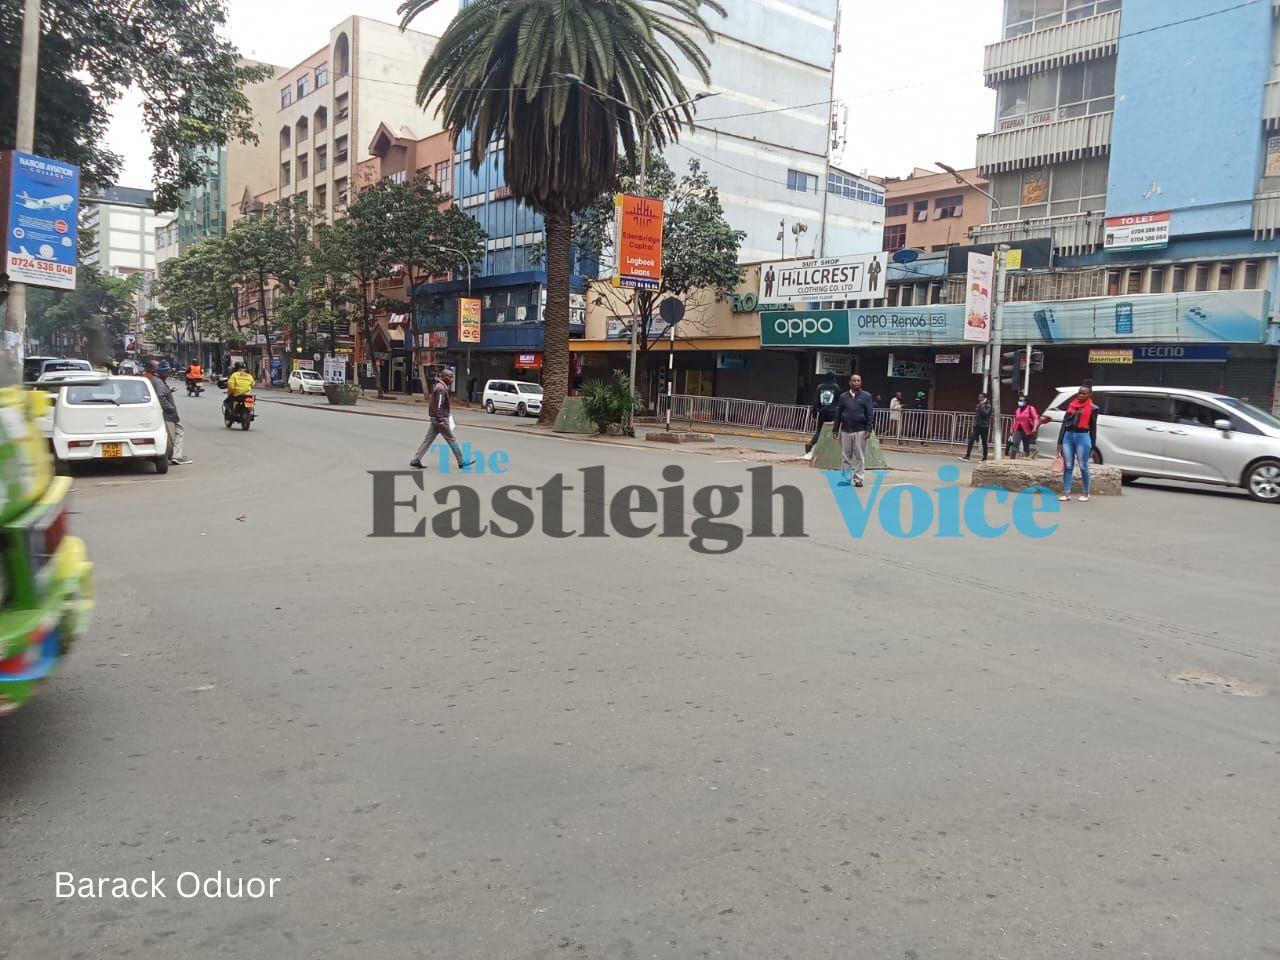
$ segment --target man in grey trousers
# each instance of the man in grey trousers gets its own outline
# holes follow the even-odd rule
[[[465,469],[473,465],[474,459],[464,462],[464,458],[454,435],[450,401],[450,394],[454,380],[454,373],[447,369],[441,373],[440,378],[434,385],[429,398],[429,415],[430,427],[410,464],[411,468],[418,469],[423,468],[422,459],[438,436],[444,439],[453,453],[460,469]]]
[[[875,404],[871,393],[862,389],[862,378],[857,373],[850,377],[849,390],[841,394],[837,403],[833,430],[840,444],[842,453],[842,479],[838,485],[849,486],[852,473],[852,484],[857,487],[863,487],[866,461],[866,448],[869,436],[874,427]]]

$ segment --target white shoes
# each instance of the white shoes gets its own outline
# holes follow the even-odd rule
[[[810,450],[803,455],[801,459],[808,461],[812,461],[814,456],[814,451]]]

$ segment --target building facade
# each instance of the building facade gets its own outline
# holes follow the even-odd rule
[[[97,267],[100,272],[122,276],[142,272],[153,273],[156,267],[156,229],[162,220],[153,210],[154,193],[150,190],[124,187],[111,187],[94,196],[84,198],[80,229],[91,234],[91,240],[81,256],[81,262]]]
[[[905,178],[885,178],[885,212],[882,249],[891,253],[906,248],[922,252],[942,252],[954,246],[968,245],[970,230],[986,222],[988,201],[982,190],[988,186],[980,177],[976,169],[958,170],[955,175],[935,170],[916,168]]]

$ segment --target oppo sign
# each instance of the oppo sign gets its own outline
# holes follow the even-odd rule
[[[838,310],[825,312],[813,311],[792,311],[761,314],[761,345],[786,346],[849,346],[849,321],[847,311]]]

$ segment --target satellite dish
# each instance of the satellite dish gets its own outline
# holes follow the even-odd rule
[[[919,258],[919,251],[909,248],[902,248],[895,252],[892,258],[895,263],[902,264],[909,264],[915,261]]]

